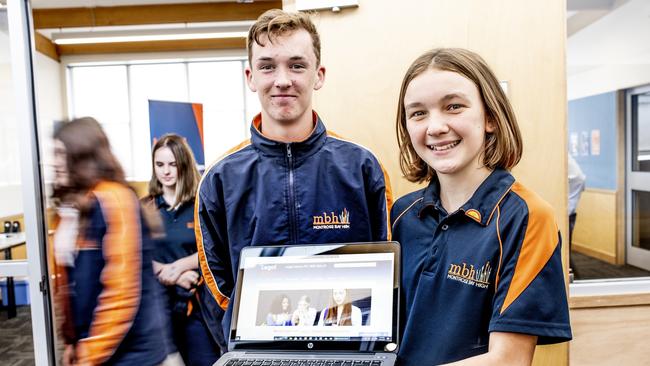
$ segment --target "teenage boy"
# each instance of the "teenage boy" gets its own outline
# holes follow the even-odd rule
[[[392,201],[388,178],[376,157],[364,147],[346,141],[326,130],[321,118],[312,108],[312,92],[321,88],[325,78],[325,67],[320,64],[320,39],[315,26],[306,14],[285,12],[277,9],[263,13],[249,31],[247,42],[249,66],[245,71],[248,86],[260,99],[262,112],[252,120],[251,138],[228,152],[206,171],[200,183],[196,203],[195,219],[200,268],[205,284],[203,308],[210,313],[214,322],[210,329],[224,348],[228,338],[230,296],[235,284],[240,253],[243,247],[255,245],[376,241],[389,238],[388,212]],[[223,335],[219,326],[223,318]]]

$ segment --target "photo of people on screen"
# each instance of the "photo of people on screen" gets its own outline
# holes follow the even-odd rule
[[[370,326],[371,300],[371,289],[367,288],[356,289],[342,288],[332,289],[307,289],[263,290],[259,292],[256,322],[257,326]]]
[[[316,318],[317,312],[315,308],[311,306],[311,301],[310,296],[304,295],[300,297],[298,303],[297,308],[294,312],[291,321],[293,326],[313,326]]]
[[[362,325],[362,314],[360,309],[352,304],[349,298],[347,289],[340,288],[336,289],[333,289],[330,304],[331,305],[320,312],[320,316],[318,324],[320,326],[358,326]]]
[[[266,325],[273,326],[288,326],[292,325],[292,309],[291,300],[285,293],[275,298],[271,306],[271,310],[268,314],[266,318]]]

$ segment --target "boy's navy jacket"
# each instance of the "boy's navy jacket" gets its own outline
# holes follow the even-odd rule
[[[240,253],[243,247],[255,245],[331,243],[381,241],[389,239],[388,213],[392,200],[388,178],[376,157],[366,148],[342,139],[328,132],[317,114],[313,113],[315,127],[309,137],[302,142],[282,143],[269,139],[260,132],[261,116],[255,117],[251,129],[251,138],[233,149],[205,171],[196,198],[195,219],[200,268],[205,283],[203,304],[214,304],[213,309],[207,309],[218,324],[228,306],[236,279]],[[213,334],[224,345],[223,335]],[[224,321],[224,329],[228,329],[228,321]]]

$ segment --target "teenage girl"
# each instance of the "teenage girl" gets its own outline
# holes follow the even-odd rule
[[[402,341],[399,353],[401,365],[434,365],[448,363],[474,365],[527,365],[531,363],[536,345],[563,342],[571,339],[568,308],[561,258],[561,241],[552,207],[514,178],[509,171],[519,162],[522,152],[522,140],[513,110],[496,77],[480,56],[465,49],[434,49],[418,57],[407,71],[401,86],[396,123],[402,171],[410,182],[428,182],[427,188],[406,195],[396,202],[391,213],[393,238],[402,244],[403,269],[402,276]]]
[[[83,117],[59,124],[54,134],[54,200],[60,214],[58,227],[54,237],[55,268],[57,287],[54,293],[62,316],[61,331],[65,345],[62,360],[62,365],[129,365],[150,366],[159,365],[165,357],[157,312],[156,283],[152,269],[152,241],[146,215],[132,189],[127,185],[123,171],[112,151],[107,137],[100,125],[93,117]]]
[[[152,151],[153,174],[149,184],[149,196],[143,200],[154,207],[159,211],[164,227],[164,237],[157,240],[154,252],[154,270],[159,282],[165,286],[164,308],[165,322],[169,325],[168,330],[168,353],[172,354],[178,350],[186,365],[212,365],[220,355],[219,347],[213,340],[203,320],[195,292],[199,282],[197,249],[194,231],[194,198],[200,178],[193,155],[184,138],[174,134],[168,134],[161,137],[154,145]]]
[[[351,303],[347,289],[338,288],[332,290],[332,295],[330,303],[330,306],[322,310],[320,314],[318,325],[331,326],[362,326],[362,317],[361,310],[356,306]]]
[[[285,326],[292,325],[291,322],[292,313],[291,302],[290,298],[284,294],[274,300],[271,307],[271,311],[267,315],[265,324],[271,326]]]

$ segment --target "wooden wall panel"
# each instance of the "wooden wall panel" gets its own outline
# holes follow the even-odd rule
[[[574,229],[573,248],[576,251],[613,264],[619,263],[619,259],[625,260],[623,258],[617,258],[617,242],[618,238],[617,233],[618,228],[617,221],[617,192],[604,190],[592,189],[587,189],[582,193],[577,212],[576,225]]]
[[[35,44],[35,49],[39,52],[45,55],[58,62],[60,62],[60,57],[56,45],[49,39],[38,32],[34,32]]]
[[[252,3],[221,2],[217,3],[183,3],[179,1],[179,4],[168,4],[146,5],[82,8],[55,8],[33,9],[34,27],[37,29],[52,28],[111,26],[198,22],[209,22],[228,21],[251,20],[255,19],[266,10],[283,6],[281,1],[256,1]]]
[[[598,308],[572,309],[571,316],[574,339],[571,343],[570,356],[570,365],[575,366],[594,366],[625,365],[633,366],[648,365],[650,358],[650,347],[648,347],[648,339],[650,339],[650,305],[630,306]]]

